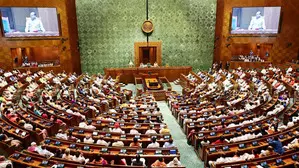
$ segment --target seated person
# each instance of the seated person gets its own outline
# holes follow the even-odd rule
[[[62,158],[63,155],[62,150],[63,149],[57,149],[54,155],[54,157],[61,158]]]
[[[38,150],[37,145],[34,141],[33,143],[32,141],[31,146],[30,146],[26,149],[31,152],[36,152]]]
[[[37,150],[38,153],[43,156],[47,158],[50,158],[54,156],[54,153],[51,152],[47,150],[45,146],[41,146],[41,150]]]
[[[160,157],[159,159],[154,162],[151,166],[152,167],[166,167],[167,166],[165,162],[164,163],[164,158]]]
[[[85,163],[89,162],[89,159],[85,159],[85,156],[84,158],[82,151],[81,153],[77,151],[73,157],[73,161],[74,161],[78,162],[82,164],[87,164]]]
[[[299,142],[297,138],[296,138],[291,142],[287,144],[288,145],[283,147],[283,148],[288,149],[294,149],[299,148]]]
[[[127,165],[126,160],[123,158],[122,160],[118,154],[116,155],[115,155],[113,160],[112,160],[110,164],[113,165]]]
[[[63,155],[62,154],[62,159],[71,160],[69,161],[73,160],[73,158],[74,156],[70,154],[70,149],[68,148],[66,149],[65,150],[65,151]]]
[[[170,130],[168,129],[167,125],[163,125],[165,126],[158,132],[161,134],[170,134]]]
[[[140,158],[140,156],[141,155],[137,154],[135,159],[132,160],[131,166],[146,166],[145,163],[145,159],[144,158]]]
[[[141,134],[138,132],[139,131],[134,128],[133,127],[130,131],[130,134],[139,135]]]
[[[226,142],[223,136],[221,136],[220,139],[219,139],[212,143],[212,145],[225,144]]]
[[[272,146],[268,146],[266,150],[261,150],[261,152],[259,156],[259,157],[263,157],[273,155],[274,153],[274,151]]]
[[[259,11],[257,12],[255,17],[252,17],[250,24],[248,28],[248,30],[264,30],[266,29],[264,17],[262,15],[261,17],[261,12]]]
[[[177,157],[176,157],[166,165],[168,166],[166,167],[181,167],[182,165],[180,161],[179,161]]]
[[[134,141],[130,143],[130,147],[138,147],[136,148],[141,147],[142,147],[142,144],[138,142],[138,138],[134,137],[133,140]]]
[[[124,145],[123,141],[119,140],[121,141],[117,141],[112,143],[112,147],[124,147]]]
[[[202,141],[200,142],[201,146],[208,145],[210,144],[210,141],[208,140],[206,136],[204,136]]]
[[[87,123],[87,121],[83,120],[79,123],[79,127],[82,128],[87,129],[94,130],[97,128],[94,126],[90,124],[92,123]]]
[[[62,131],[62,129],[59,129],[57,134],[55,136],[56,138],[61,139],[68,140],[68,138],[67,134]]]
[[[4,134],[2,129],[0,126],[0,141],[2,141],[8,143],[10,142],[10,145],[13,146],[19,147],[21,145],[21,141],[17,140],[7,136],[8,135]]]
[[[111,132],[118,133],[125,134],[125,133],[120,127],[119,123],[116,122],[114,126],[114,127]]]
[[[150,126],[150,129],[145,132],[146,135],[154,134],[158,134],[157,133],[154,129],[153,126]]]
[[[45,30],[42,23],[40,19],[38,18],[37,17],[35,12],[31,12],[30,15],[30,19],[27,19],[26,22],[25,32],[27,33],[30,32],[45,32]]]
[[[93,144],[94,142],[94,141],[90,135],[86,135],[86,136],[83,141],[85,143]]]
[[[146,147],[149,148],[159,148],[160,146],[160,145],[157,141],[156,143],[156,138],[152,138],[152,143],[151,143]]]
[[[104,159],[101,154],[98,154],[94,160],[93,159],[92,164],[108,165],[106,164],[108,164],[107,160]]]
[[[6,160],[6,158],[4,156],[0,156],[0,167],[3,168],[12,168],[12,162],[10,160]]]
[[[103,136],[101,135],[97,141],[96,144],[108,147],[110,144],[110,142],[105,141]]]
[[[163,148],[170,148],[175,147],[174,142],[173,144],[173,139],[170,138],[167,143],[166,141],[163,146]]]

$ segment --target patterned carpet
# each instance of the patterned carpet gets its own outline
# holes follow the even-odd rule
[[[173,116],[165,101],[160,101],[159,100],[158,105],[163,115],[164,121],[168,126],[170,128],[171,134],[174,140],[175,145],[177,146],[179,151],[181,155],[180,159],[183,165],[187,168],[202,168],[204,167],[203,162],[199,160],[199,159],[194,151],[193,147],[188,145],[187,142],[186,137],[181,128],[174,117]],[[183,92],[182,91],[182,87],[180,85],[176,85],[172,83],[171,82],[172,90],[176,91],[179,93]],[[129,89],[133,91],[133,95],[135,95],[135,89],[136,91],[135,85],[131,84],[127,84],[124,88]]]

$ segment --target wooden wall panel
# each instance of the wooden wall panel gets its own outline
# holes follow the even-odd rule
[[[0,68],[7,70],[13,69],[13,59],[11,58],[11,54],[10,49],[13,48],[41,47],[59,47],[60,64],[60,68],[53,68],[53,70],[58,71],[74,72],[81,73],[80,58],[79,52],[77,48],[78,35],[77,31],[77,27],[76,16],[75,4],[75,0],[37,0],[0,0],[0,7],[56,7],[57,11],[60,16],[61,31],[62,37],[43,39],[42,38],[36,39],[11,39],[0,36]],[[46,69],[51,69],[50,67]]]
[[[286,61],[290,61],[297,58],[299,46],[299,24],[298,20],[299,12],[299,0],[217,0],[217,17],[215,35],[214,62],[223,61],[230,61],[232,54],[232,48],[233,44],[247,44],[250,46],[256,46],[256,44],[274,44],[270,52],[270,56],[268,60],[274,63],[282,63]],[[232,9],[234,7],[257,7],[259,6],[281,6],[282,13],[281,20],[282,21],[281,28],[281,32],[277,36],[271,37],[260,37],[232,36],[230,33],[230,21]]]

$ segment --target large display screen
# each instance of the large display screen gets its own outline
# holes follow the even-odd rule
[[[231,22],[231,34],[277,34],[279,31],[279,26],[281,10],[281,7],[241,7],[243,8],[237,7],[239,8],[233,8]]]
[[[59,29],[59,24],[57,12],[56,8],[33,7],[28,8],[26,7],[0,7],[2,23],[2,30],[5,37],[25,37],[48,36],[60,36]]]

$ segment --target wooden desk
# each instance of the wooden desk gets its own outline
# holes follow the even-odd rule
[[[118,82],[127,83],[134,83],[135,81],[135,75],[149,73],[153,74],[157,74],[160,76],[164,76],[171,82],[179,78],[181,73],[187,75],[191,70],[192,72],[192,67],[190,66],[182,66],[180,67],[161,67],[141,68],[137,67],[131,68],[105,68],[104,71],[105,71],[105,75],[111,76],[112,78],[116,78],[116,76],[120,76],[120,81]]]
[[[128,164],[130,164],[131,160],[132,159],[136,157],[136,154],[138,150],[142,150],[144,154],[141,154],[141,157],[146,159],[149,166],[159,158],[159,157],[163,157],[166,163],[167,162],[168,163],[176,157],[179,159],[180,158],[180,154],[177,149],[176,147],[172,148],[141,148],[119,147],[108,147],[102,146],[95,144],[77,143],[73,143],[68,141],[63,140],[59,140],[60,144],[59,146],[55,145],[57,141],[55,139],[47,138],[50,140],[49,144],[46,144],[42,146],[46,146],[47,150],[54,152],[58,149],[62,149],[63,151],[69,147],[72,154],[78,151],[84,153],[84,157],[89,159],[92,160],[96,157],[97,154],[101,153],[104,158],[108,160],[112,160],[114,156],[118,154],[123,158],[125,158]],[[126,154],[120,153],[121,149],[126,149]],[[176,150],[176,154],[170,154],[170,150]],[[162,153],[158,155],[154,153],[158,150],[162,151],[160,152]],[[70,144],[75,144],[75,148],[70,148]],[[89,150],[84,150],[85,146],[89,146]],[[102,149],[106,149],[107,151],[108,152],[103,152]]]
[[[228,68],[233,69],[237,69],[238,67],[242,67],[244,69],[251,69],[255,68],[262,69],[264,67],[270,66],[268,65],[272,63],[270,61],[260,62],[250,62],[234,61],[230,61],[230,67]]]
[[[151,90],[158,90],[162,88],[157,78],[145,78],[145,83],[147,88]]]

